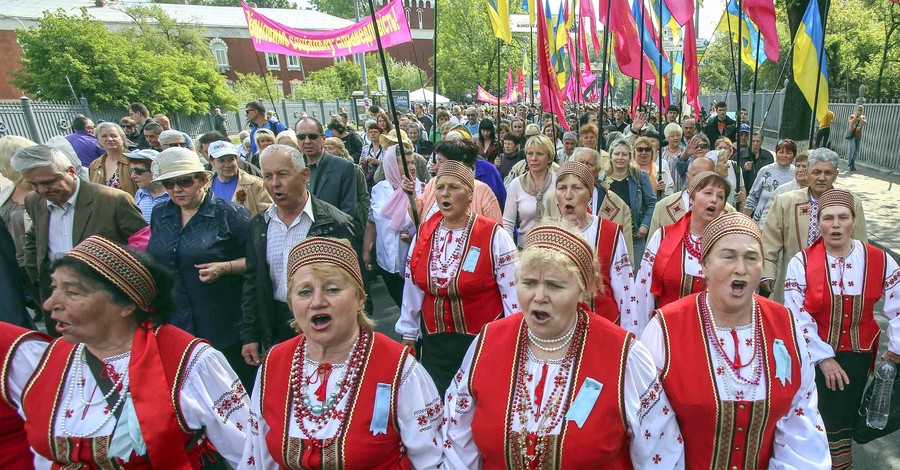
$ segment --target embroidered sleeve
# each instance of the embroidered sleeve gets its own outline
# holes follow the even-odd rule
[[[438,467],[442,460],[442,442],[441,429],[444,413],[442,399],[429,375],[414,358],[408,357],[404,366],[404,377],[401,381],[398,398],[398,420],[401,439],[414,468],[430,469]]]
[[[419,328],[422,304],[426,294],[413,282],[410,267],[410,257],[416,246],[419,237],[415,236],[412,240],[408,254],[404,271],[404,287],[400,310],[400,316],[395,326],[395,331],[405,339],[418,340],[420,333]]]
[[[478,468],[480,463],[480,453],[475,443],[471,427],[474,419],[475,409],[476,404],[468,388],[469,378],[475,349],[478,343],[477,335],[465,356],[459,370],[455,375],[445,395],[445,404],[442,434],[443,438],[444,466],[451,469],[461,469]]]
[[[518,260],[518,252],[515,244],[507,232],[502,230],[496,230],[492,240],[492,256],[494,264],[494,271],[504,307],[504,315],[508,316],[519,312],[521,308],[518,301],[515,279],[515,271]]]
[[[632,266],[623,235],[618,240],[610,267],[610,281],[613,297],[617,303],[620,314],[620,323],[623,328],[633,333],[638,334],[636,325],[637,315],[632,297],[635,296]]]
[[[785,282],[784,306],[794,314],[797,329],[801,332],[808,349],[811,361],[815,364],[825,359],[834,357],[835,353],[832,347],[820,338],[816,322],[804,307],[807,287],[806,270],[803,260],[802,253],[798,253],[789,261]]]
[[[655,295],[651,292],[652,276],[653,268],[657,252],[661,243],[663,230],[657,230],[647,243],[646,249],[636,277],[634,283],[634,292],[632,296],[633,307],[635,314],[632,320],[632,327],[627,329],[638,335],[643,331],[649,321],[651,313],[655,308]]]
[[[245,470],[264,469],[277,469],[278,465],[271,456],[265,441],[269,428],[261,412],[260,395],[260,376],[258,372],[255,380],[246,429],[247,435],[244,443],[242,456],[236,468]]]
[[[192,429],[205,429],[209,440],[233,467],[237,466],[246,439],[245,428],[248,422],[250,400],[244,387],[220,351],[210,348],[197,348],[192,353],[190,360],[191,367],[180,395],[180,404],[188,426]]]
[[[652,462],[652,468],[684,468],[684,447],[678,424],[670,403],[658,377],[652,356],[648,350],[639,342],[635,341],[628,354],[626,363],[624,396],[628,433],[631,440],[630,453],[632,461],[636,468],[648,468]]]
[[[886,273],[884,285],[884,303],[883,310],[884,314],[889,320],[887,331],[888,333],[888,344],[887,349],[896,354],[900,354],[900,270],[896,261],[890,256],[886,256]]]
[[[773,446],[773,456],[770,461],[769,468],[784,469],[819,469],[824,470],[832,468],[828,443],[823,422],[818,410],[818,397],[815,379],[815,366],[810,362],[801,360],[800,368],[801,384],[792,402],[791,410],[776,423]],[[799,344],[799,357],[807,357],[806,345],[802,340]],[[797,330],[798,339],[801,335]]]

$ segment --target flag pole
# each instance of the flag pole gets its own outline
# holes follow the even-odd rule
[[[501,50],[501,40],[497,38],[497,75],[497,108],[496,110],[498,118],[497,126],[499,126],[499,120],[501,104],[501,99],[500,95],[501,91],[501,80],[500,76],[501,72],[500,58]],[[494,131],[495,144],[497,146],[498,152],[500,147],[499,136],[499,132]],[[476,142],[480,142],[480,135],[476,138],[475,137]],[[480,134],[480,128],[478,132]]]
[[[817,74],[810,128],[810,138],[809,136],[810,148],[814,140],[815,126],[817,113],[820,84],[822,74],[819,70]],[[830,7],[830,0],[825,0],[825,9],[822,15],[822,39],[819,48],[818,65],[820,70],[824,59],[824,50],[825,30],[827,23],[827,18]],[[813,2],[818,0],[809,0]]]
[[[639,104],[643,102],[646,88],[643,75],[645,58],[644,41],[646,28],[643,19],[644,13],[643,4],[641,3],[640,9],[641,13],[641,24],[639,25],[641,29],[640,38],[641,47],[640,50],[640,59],[639,70],[640,100],[637,100]],[[633,1],[641,2],[643,0],[635,0]],[[636,113],[636,108],[632,111]],[[634,19],[637,23],[637,18]]]
[[[662,63],[664,50],[663,47],[663,41],[662,6],[663,0],[658,0],[659,9],[658,20],[659,31],[658,32],[658,44],[659,48],[658,65],[657,71],[659,76],[659,81],[657,85],[659,92],[659,98],[658,107],[659,117],[657,125],[658,138],[666,139],[663,133],[663,116],[662,112],[663,98],[664,90],[663,92],[664,83],[662,69]],[[658,181],[657,197],[660,199],[664,192],[663,180],[661,171],[657,171]],[[663,167],[663,147],[661,143],[658,146],[658,165],[660,169]]]
[[[763,130],[770,110],[774,102],[775,96],[779,82],[780,84],[781,82],[786,70],[787,64],[791,62],[791,57],[793,50],[794,42],[792,38],[792,40],[788,54],[785,60],[781,71],[775,83],[775,89],[764,114],[762,121],[759,127],[761,131]]]
[[[432,2],[434,26],[433,47],[433,100],[432,104],[434,111],[431,116],[432,122],[432,131],[434,136],[439,135],[440,129],[435,129],[437,126],[437,111],[438,107],[436,99],[438,92],[437,43],[438,21],[438,13],[437,2]],[[428,111],[426,101],[426,116]],[[433,149],[436,146],[432,146]]]
[[[737,155],[736,159],[739,169],[741,165],[740,120],[740,113],[742,93],[741,78],[741,61],[740,54],[743,52],[739,50],[736,59],[734,54],[732,54],[732,64],[735,69],[736,118],[737,133],[736,138],[736,151]],[[743,46],[742,32],[743,20],[743,0],[737,0],[738,5],[738,35],[739,45]],[[733,37],[730,43],[733,52],[734,49],[733,42]],[[712,141],[711,146],[716,145]],[[729,22],[729,30],[730,28],[730,20]]]
[[[382,66],[389,103],[395,126],[399,154],[402,164],[403,173],[409,180],[414,182],[414,180],[410,175],[408,164],[405,157],[405,150],[402,139],[400,126],[396,111],[388,70],[386,58],[379,31],[375,8],[372,0],[368,0],[374,33]],[[408,193],[410,204],[410,210],[415,227],[419,227],[419,218],[416,209],[414,190],[413,192]]]
[[[601,87],[601,93],[600,108],[604,115],[605,120],[606,112],[605,102],[607,97],[606,94],[607,75],[609,66],[609,26],[610,22],[611,0],[605,0],[607,4],[606,11],[606,23],[604,27],[603,54],[603,62]],[[600,135],[603,135],[602,129],[600,129]],[[603,142],[605,148],[607,142]]]
[[[759,69],[761,65],[758,59],[761,35],[757,27],[757,37],[755,50],[755,54],[753,58],[755,65],[754,76],[752,90],[752,98],[751,110],[749,116],[750,123],[749,140],[751,147],[754,133],[754,121],[757,97],[758,75]],[[740,137],[740,126],[738,126],[738,141]]]
[[[533,88],[534,81],[533,77],[534,67],[534,26],[533,22],[530,22],[529,47],[530,68],[529,72],[529,76],[530,84],[529,82],[530,100],[530,108],[533,109],[534,107],[534,86]],[[537,6],[533,7],[537,9]],[[535,6],[537,3],[535,1]],[[535,16],[536,19],[536,13]]]

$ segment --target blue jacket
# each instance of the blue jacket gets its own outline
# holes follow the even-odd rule
[[[633,231],[635,232],[642,226],[649,228],[651,224],[651,220],[657,199],[648,175],[641,171],[630,170],[629,179],[629,193],[630,197],[628,203],[632,213]]]
[[[276,137],[281,132],[287,130],[287,125],[273,119],[269,119],[267,123],[262,128],[265,128],[273,132]],[[252,155],[257,153],[257,147],[254,139],[256,131],[261,127],[252,122],[249,123],[250,131],[250,135],[251,149],[250,154]]]
[[[474,171],[475,179],[489,186],[495,194],[501,209],[505,206],[505,202],[507,194],[506,188],[503,183],[503,179],[498,170],[492,163],[478,157],[475,161],[475,167]]]

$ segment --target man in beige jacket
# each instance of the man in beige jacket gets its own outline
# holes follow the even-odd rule
[[[817,148],[809,154],[807,176],[808,188],[788,192],[777,196],[766,219],[763,232],[763,251],[764,261],[761,288],[773,293],[770,298],[782,303],[785,287],[784,283],[788,261],[798,252],[805,249],[820,236],[817,219],[819,197],[826,191],[832,189],[838,174],[838,154],[826,148]],[[856,221],[852,238],[867,244],[866,223],[861,200],[854,194]],[[781,261],[779,268],[779,256]]]
[[[238,153],[232,142],[218,141],[209,145],[208,152],[215,175],[209,184],[215,196],[219,198],[236,202],[247,208],[252,216],[267,209],[272,203],[271,198],[265,189],[262,179],[239,169],[237,165]]]

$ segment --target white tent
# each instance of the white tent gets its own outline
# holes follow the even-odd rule
[[[420,88],[420,89],[410,92],[410,103],[422,103],[427,102],[432,105],[435,100],[437,104],[446,104],[450,102],[449,99],[439,94],[435,96],[433,92],[425,89],[426,88]]]

